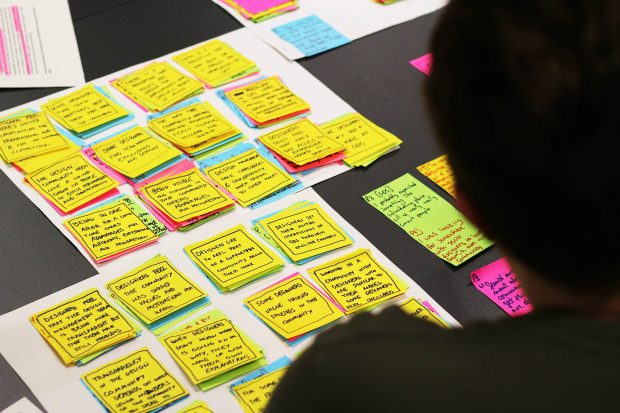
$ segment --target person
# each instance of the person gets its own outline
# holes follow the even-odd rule
[[[433,65],[425,90],[433,124],[451,162],[457,182],[459,208],[495,241],[507,258],[535,309],[527,316],[490,322],[477,322],[460,329],[444,330],[404,314],[395,306],[375,314],[362,314],[323,333],[289,368],[267,406],[266,413],[345,412],[620,412],[620,261],[618,253],[619,216],[615,192],[620,181],[618,164],[620,131],[620,2],[607,0],[452,0],[442,12],[431,41]]]

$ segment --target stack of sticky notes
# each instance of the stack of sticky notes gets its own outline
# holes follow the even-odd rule
[[[214,310],[181,326],[159,337],[161,343],[185,372],[191,381],[205,391],[224,383],[234,378],[254,370],[266,364],[262,349],[236,326],[220,310]]]
[[[200,400],[198,400],[188,405],[184,408],[176,412],[177,413],[213,413],[213,412],[205,402]]]
[[[188,392],[183,386],[151,353],[149,349],[145,347],[106,364],[82,376],[81,379],[87,388],[107,412],[117,413],[126,412],[158,412],[170,405],[188,396]]]
[[[199,163],[207,177],[228,193],[242,206],[253,208],[296,191],[301,186],[300,181],[287,172],[277,161],[270,152],[263,148],[257,148],[248,142],[239,144],[224,152],[207,159],[202,159]]]
[[[450,324],[449,324],[439,316],[436,312],[431,309],[426,307],[422,302],[413,297],[400,304],[400,308],[407,314],[412,316],[429,322],[446,329],[451,328]]]
[[[221,40],[215,39],[181,53],[173,56],[173,60],[188,71],[206,84],[210,88],[215,88],[258,72],[259,70],[255,63],[241,54],[229,45]]]
[[[79,365],[84,364],[111,349],[128,340],[138,336],[140,332],[127,317],[110,305],[97,289],[93,288],[31,316],[30,321],[48,343],[56,352],[65,364],[70,365],[75,364]]]
[[[210,302],[206,293],[173,265],[167,257],[161,255],[157,255],[133,270],[107,283],[106,286],[111,293],[113,298],[131,314],[153,332],[158,334],[187,318]]]
[[[151,129],[187,154],[194,156],[243,138],[241,131],[226,119],[208,102],[202,102],[197,99],[193,99],[159,113],[149,116],[148,124]]]
[[[372,308],[382,302],[403,294],[407,288],[406,284],[376,260],[369,249],[359,249],[353,252],[308,270],[311,276],[344,310],[347,315],[360,310]]]
[[[310,105],[290,90],[281,80],[278,76],[272,76],[239,86],[232,87],[217,91],[218,96],[250,127],[266,127],[290,119],[306,115],[310,112]]]
[[[102,88],[89,84],[67,95],[53,99],[42,105],[42,109],[65,128],[81,138],[87,138],[102,131],[133,118],[132,114],[115,102],[107,92]]]
[[[89,205],[93,204],[118,193],[117,187],[119,183],[115,180],[90,163],[81,153],[77,152],[64,159],[36,171],[26,176],[25,181],[41,194],[54,208],[61,215],[69,214]]]
[[[297,9],[298,7],[296,0],[220,0],[221,2],[230,6],[237,10],[243,17],[254,22],[260,22],[268,19]]]
[[[136,189],[136,193],[150,208],[156,216],[170,230],[188,230],[202,224],[215,217],[234,209],[235,201],[212,183],[196,168],[192,169],[158,179]]]
[[[254,229],[259,234],[269,243],[282,253],[284,257],[293,263],[302,264],[314,259],[331,251],[353,244],[353,240],[348,235],[318,204],[304,201],[296,203],[285,209],[253,221]]]
[[[320,126],[323,132],[332,139],[341,143],[345,148],[345,153],[344,162],[348,165],[354,167],[367,166],[382,156],[399,148],[402,142],[399,138],[376,125],[358,113],[351,113],[335,119]]]
[[[327,296],[316,288],[297,272],[247,298],[244,302],[247,308],[272,330],[292,345],[296,344],[307,337],[309,333],[321,328],[344,316],[343,311]]]
[[[139,126],[135,126],[92,144],[89,154],[94,156],[108,167],[107,173],[115,177],[119,180],[135,184],[166,170],[186,157],[178,149],[168,142],[156,136],[146,128]]]
[[[311,121],[304,119],[288,125],[258,138],[259,141],[269,149],[283,166],[291,173],[306,171],[342,160],[345,155],[345,145],[327,135]]]
[[[245,413],[262,413],[265,409],[275,389],[283,377],[291,361],[288,357],[284,356],[252,373],[242,379],[236,381],[229,386],[229,389],[235,397]]]
[[[213,236],[205,240],[186,246],[184,250],[188,256],[194,263],[209,279],[220,292],[228,292],[236,289],[254,280],[270,275],[279,271],[284,267],[284,262],[273,252],[262,244],[249,233],[243,225],[239,225],[228,230]]]
[[[98,264],[118,257],[129,252],[156,242],[167,230],[162,224],[135,201],[127,196],[113,198],[65,221],[64,225],[94,260]]]
[[[145,110],[153,112],[159,112],[192,96],[198,95],[203,92],[203,83],[182,73],[167,62],[153,62],[139,70],[120,77],[112,82],[112,85],[122,92],[139,106]]]

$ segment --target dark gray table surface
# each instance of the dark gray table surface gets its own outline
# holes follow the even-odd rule
[[[504,317],[501,311],[474,289],[468,273],[500,257],[499,252],[493,248],[457,268],[445,264],[362,200],[362,195],[409,171],[451,202],[450,198],[415,170],[416,166],[441,154],[425,112],[422,94],[424,76],[409,65],[409,60],[427,52],[427,42],[438,13],[434,13],[380,32],[318,56],[299,61],[304,67],[363,115],[400,137],[404,142],[400,150],[383,158],[366,169],[356,169],[315,186],[316,191],[347,220],[462,323]],[[239,28],[240,24],[209,0],[72,0],[70,6],[84,70],[87,81],[141,62],[146,61]],[[97,272],[75,248],[13,184],[4,174],[0,174],[0,213],[4,224],[0,241],[0,315],[13,310],[93,275]],[[4,359],[0,356],[0,411],[24,396],[37,401]],[[0,111],[61,90],[54,88],[39,89],[0,89]],[[0,340],[8,338],[0,330]]]

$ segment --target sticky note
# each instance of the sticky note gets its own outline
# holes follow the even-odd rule
[[[144,128],[139,126],[135,126],[110,138],[103,140],[91,146],[98,158],[115,170],[131,178],[135,178],[150,171],[168,161],[171,160],[182,154],[179,150],[167,142],[157,138],[150,133]]]
[[[175,413],[213,413],[213,412],[208,406],[205,402],[198,400],[189,405]]]
[[[351,166],[367,166],[385,153],[389,152],[398,147],[402,142],[399,138],[381,128],[367,119],[359,113],[352,113],[339,117],[327,123],[320,125],[321,130],[328,136],[334,140],[345,146],[345,163]]]
[[[67,146],[49,152],[14,162],[14,165],[22,170],[26,174],[31,174],[43,168],[53,164],[74,154],[81,150],[81,146],[75,143],[65,136],[61,135]]]
[[[128,111],[96,89],[91,83],[79,89],[59,98],[53,99],[42,105],[42,109],[46,112],[66,128],[79,134],[108,123],[128,115]]]
[[[242,55],[228,44],[220,40],[215,39],[193,48],[185,52],[173,56],[173,60],[201,80],[206,83],[209,87],[214,88],[259,71],[259,69],[254,62]]]
[[[77,209],[89,202],[115,189],[119,183],[106,175],[100,170],[91,164],[80,152],[27,176],[26,181],[65,214]]]
[[[121,77],[112,82],[113,87],[114,86],[133,100],[144,106],[151,111],[161,111],[174,104],[196,94],[202,93],[203,89],[202,83],[195,79],[188,77],[173,67],[170,63],[164,62],[153,62],[141,69]]]
[[[456,198],[456,190],[454,174],[448,162],[447,155],[442,155],[428,162],[417,167],[418,171],[419,171],[452,196]]]
[[[400,308],[406,313],[411,316],[425,320],[443,328],[451,328],[451,326],[438,316],[423,305],[417,300],[412,297],[411,298],[400,304]]]
[[[242,379],[235,382],[229,386],[231,392],[239,402],[245,413],[262,413],[265,409],[273,393],[287,370],[290,360],[286,357],[282,357],[274,362],[250,374]]]
[[[0,154],[5,162],[14,162],[66,147],[67,145],[66,141],[57,131],[43,112],[34,113],[11,118],[0,121]]]
[[[281,156],[297,165],[303,165],[341,151],[345,149],[343,145],[326,135],[313,123],[307,119],[302,120],[286,126],[263,136],[259,137],[260,142]]]
[[[297,262],[323,254],[333,250],[347,246],[353,243],[349,236],[327,214],[318,204],[312,204],[305,207],[293,210],[286,210],[261,220],[260,223],[269,236],[278,246],[292,261]]]
[[[129,206],[122,201],[117,201],[102,206],[69,219],[64,222],[65,226],[82,245],[93,259],[98,262],[102,262],[114,258],[119,254],[143,245],[156,241],[158,236]]]
[[[296,0],[219,0],[222,2],[231,6],[240,12],[240,14],[246,18],[251,20],[256,23],[278,16],[286,12],[289,12],[297,9],[298,7]]]
[[[459,265],[492,245],[492,243],[459,212],[446,201],[408,173],[401,177],[365,195],[364,199],[409,234],[413,238],[437,256],[455,266]]]
[[[43,337],[58,354],[65,364],[73,364],[77,361],[93,354],[112,347],[137,336],[138,332],[126,317],[109,304],[110,303],[94,288],[31,316],[31,322]]]
[[[261,155],[257,150],[253,149],[231,158],[217,165],[205,169],[204,172],[209,178],[234,196],[239,204],[244,207],[249,206],[274,193],[295,183],[296,179]]]
[[[287,340],[292,340],[311,331],[324,326],[342,317],[343,313],[333,302],[320,292],[298,273],[290,276],[243,300],[247,307],[255,314],[269,327]]]
[[[524,315],[532,311],[533,307],[520,286],[520,284],[505,258],[502,258],[471,273],[472,282],[476,288],[490,299],[503,310],[512,317]]]
[[[410,64],[421,72],[427,76],[430,76],[432,67],[432,54],[426,54],[410,61]]]
[[[188,392],[183,386],[151,353],[148,348],[143,348],[100,367],[82,376],[82,381],[103,406],[112,413],[147,412],[157,411],[188,396]]]
[[[227,373],[234,372],[235,376],[246,373],[247,365],[256,369],[257,363],[264,364],[264,358],[261,349],[255,344],[224,315],[220,312],[215,310],[176,329],[163,335],[159,339],[161,343],[185,372],[194,384],[199,384],[203,391],[220,384],[220,381],[214,379]],[[231,375],[225,377],[228,381]],[[246,369],[239,369],[245,365]]]
[[[343,45],[351,42],[351,40],[344,36],[330,25],[316,15],[312,15],[272,28],[272,31],[283,40],[291,44],[306,56],[312,56]]]
[[[379,263],[368,249],[359,249],[351,253],[308,270],[311,276],[344,310],[347,315],[362,309],[375,305],[404,293],[407,286],[393,274]]]
[[[173,265],[166,256],[157,255],[126,274],[107,283],[106,286],[117,300],[118,300],[135,315],[147,325],[151,324],[175,313],[189,305],[207,297],[206,293]]]

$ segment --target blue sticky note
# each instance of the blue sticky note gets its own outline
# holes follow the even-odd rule
[[[350,40],[324,21],[314,14],[307,17],[290,22],[272,29],[280,38],[294,46],[306,56],[312,56],[341,46],[351,42]]]

